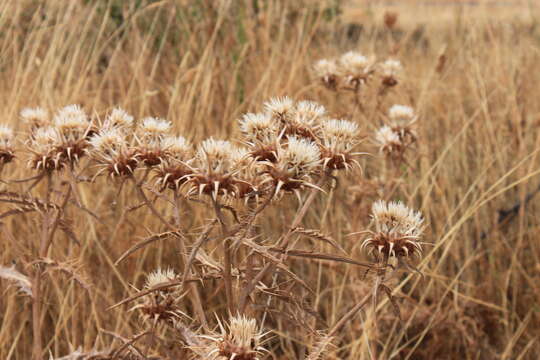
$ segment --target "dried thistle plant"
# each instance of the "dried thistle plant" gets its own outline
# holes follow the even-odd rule
[[[206,344],[205,351],[204,359],[243,360],[259,360],[262,353],[265,349],[261,346],[262,339],[265,335],[258,326],[256,320],[245,316],[236,316],[231,318],[229,323],[224,327],[220,321],[219,325],[221,333],[214,335],[202,335],[202,339],[210,340],[210,344]]]
[[[390,109],[388,115],[390,123],[379,128],[375,135],[375,140],[381,152],[388,158],[398,164],[405,161],[405,152],[412,147],[417,141],[417,136],[415,126],[417,118],[412,107],[401,105],[393,105]]]
[[[142,302],[131,308],[130,311],[139,311],[143,320],[153,322],[161,322],[173,324],[179,319],[187,315],[180,310],[178,305],[182,300],[182,296],[177,288],[170,287],[163,289],[158,289],[143,297]],[[168,283],[178,278],[178,276],[171,268],[163,269],[158,268],[152,272],[148,273],[145,280],[144,289],[151,290],[155,288]]]
[[[410,209],[400,202],[387,202],[380,200],[373,204],[372,209],[372,216],[375,227],[375,231],[369,231],[370,236],[362,242],[362,247],[367,250],[369,254],[379,258],[379,256],[387,260],[392,257],[399,258],[420,257],[422,253],[422,249],[420,239],[423,232],[423,224],[424,220],[420,212]]]

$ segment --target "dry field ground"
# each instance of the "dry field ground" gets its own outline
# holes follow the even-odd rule
[[[540,131],[540,8],[532,1],[296,1],[0,0],[0,360],[212,359],[537,359],[540,352]],[[246,112],[261,112],[270,97],[315,101],[325,107],[328,117],[349,120],[341,138],[331,138],[331,122],[303,120],[285,104],[270,105],[257,119],[287,135],[272,138],[275,153],[265,153],[266,163],[242,159],[229,143],[206,143],[196,156],[162,147],[166,123],[141,120],[155,116],[172,122],[171,134],[183,136],[197,147],[208,136],[255,149],[253,134],[238,122]],[[377,60],[360,74],[328,71],[326,78],[313,69],[317,60],[338,58],[352,49]],[[394,120],[388,110],[397,104],[413,107],[417,119],[383,137],[379,129]],[[106,130],[106,120],[117,106],[131,114],[138,125]],[[378,200],[399,201],[422,214],[423,223],[412,213],[377,207],[373,218],[372,205]],[[91,121],[80,135],[81,112],[77,108],[59,109],[78,103]],[[385,74],[386,59],[400,60],[403,70]],[[21,110],[38,107],[48,110],[54,129],[41,114]],[[150,279],[146,276],[159,268],[175,270]],[[330,168],[345,163],[351,171]],[[98,144],[107,131],[114,136]]]

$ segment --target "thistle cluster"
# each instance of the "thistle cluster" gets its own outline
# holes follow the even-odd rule
[[[314,64],[313,69],[316,78],[327,88],[334,91],[345,90],[357,91],[373,79],[377,78],[383,89],[393,87],[397,85],[402,71],[402,65],[398,60],[392,59],[388,59],[379,63],[374,56],[366,56],[356,51],[350,51],[343,54],[338,58],[328,59],[321,59]]]
[[[328,116],[325,108],[320,104],[310,101],[303,101],[295,102],[288,97],[272,99],[265,103],[263,113],[247,114],[240,120],[240,128],[243,134],[249,157],[252,161],[251,165],[255,170],[251,172],[263,174],[261,180],[254,188],[261,190],[268,188],[272,189],[272,194],[277,195],[283,192],[296,192],[307,187],[316,187],[313,183],[315,178],[334,170],[348,170],[360,164],[354,158],[361,153],[355,152],[356,146],[360,143],[358,126],[350,121],[333,119]]]
[[[21,118],[31,126],[30,135],[26,141],[27,149],[32,155],[29,161],[29,166],[34,169],[49,172],[67,167],[73,168],[86,153],[89,138],[92,134],[92,124],[86,113],[77,105],[69,105],[57,111],[51,121],[48,117],[47,113],[42,108],[28,109],[24,109],[21,113]]]
[[[414,128],[417,118],[412,107],[401,105],[393,105],[390,109],[388,115],[390,122],[379,129],[375,135],[375,139],[379,147],[381,153],[394,160],[403,160],[405,151],[415,143],[417,139],[416,132]]]
[[[381,255],[384,259],[414,256],[420,257],[422,253],[422,248],[419,241],[423,232],[423,224],[424,220],[420,212],[412,210],[400,202],[387,202],[380,200],[373,204],[372,209],[372,217],[375,227],[375,231],[369,231],[370,236],[362,242],[362,246],[368,253],[377,257]]]

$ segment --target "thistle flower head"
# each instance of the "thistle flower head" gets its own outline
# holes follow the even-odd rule
[[[277,124],[269,113],[246,113],[239,122],[241,132],[249,143],[254,144],[267,145],[275,143],[278,135],[278,128]]]
[[[38,128],[34,133],[30,144],[33,149],[39,152],[46,152],[52,150],[55,145],[60,142],[58,131],[53,127],[49,126],[49,127]]]
[[[368,239],[364,240],[362,247],[370,250],[371,252],[375,250],[386,257],[394,257],[414,255],[420,256],[422,249],[419,240],[423,232],[423,224],[424,220],[420,212],[415,211],[409,208],[400,202],[387,202],[380,200],[373,204],[372,209],[372,217],[375,224],[375,230]]]
[[[62,137],[64,141],[80,141],[85,137],[90,127],[90,123],[86,114],[80,107],[79,105],[69,105],[59,110],[53,119],[53,123]]]
[[[160,321],[174,325],[178,318],[185,314],[179,309],[178,303],[182,297],[178,292],[178,290],[172,287],[156,290],[151,292],[142,298],[139,304],[130,309],[130,311],[139,310],[143,320]],[[146,276],[144,288],[148,290],[160,285],[167,283],[177,278],[176,273],[170,268],[164,270],[159,268]]]
[[[40,107],[34,108],[25,108],[21,110],[20,117],[24,122],[29,124],[32,128],[41,127],[49,125],[49,119],[48,114],[46,110]]]
[[[10,163],[14,157],[14,154],[12,146],[14,138],[14,133],[11,127],[0,123],[0,164]]]
[[[341,56],[339,60],[340,69],[343,74],[352,78],[361,79],[369,74],[375,61],[374,58],[365,56],[358,52],[354,51],[349,51]]]
[[[159,165],[156,170],[156,185],[160,186],[162,191],[168,188],[175,191],[179,190],[190,178],[193,172],[189,165],[193,160],[193,150],[191,145],[183,136],[167,136],[160,142],[165,156]]]
[[[177,278],[177,274],[175,273],[173,269],[169,268],[165,269],[158,268],[152,272],[148,273],[146,277],[144,287],[147,289],[153,288],[153,287],[172,281]]]
[[[205,336],[205,338],[210,339],[214,342],[207,350],[206,358],[211,359],[244,360],[258,360],[262,350],[265,350],[261,346],[261,340],[265,335],[259,328],[255,320],[244,316],[232,317],[226,329],[220,324],[222,334],[215,336]]]
[[[138,132],[136,139],[138,143],[136,147],[137,155],[142,164],[146,165],[148,167],[152,167],[160,164],[166,156],[163,146],[163,140],[170,131],[172,126],[170,122],[166,120],[152,117],[148,117],[143,120]]]
[[[226,173],[231,170],[233,163],[233,158],[235,151],[235,146],[227,140],[217,140],[210,138],[201,143],[197,153],[197,156],[202,166],[210,173],[216,173],[221,174]]]
[[[356,123],[346,120],[330,119],[323,122],[321,126],[321,133],[324,138],[337,142],[342,140],[343,144],[338,145],[348,149],[354,142],[358,140],[359,132],[358,126]]]
[[[103,125],[104,128],[118,128],[122,130],[128,130],[133,128],[134,122],[134,118],[124,110],[120,108],[115,108],[106,118]]]
[[[0,148],[7,148],[12,146],[12,143],[14,139],[14,133],[12,128],[4,124],[0,124]]]
[[[278,98],[272,98],[268,101],[264,103],[264,107],[266,112],[270,114],[273,119],[278,120],[282,122],[286,121],[291,115],[294,110],[294,101],[290,98],[285,96],[281,98],[277,97]]]
[[[315,63],[313,68],[316,77],[321,80],[323,84],[327,87],[331,89],[336,89],[338,80],[339,73],[338,66],[335,60],[321,59]]]
[[[301,119],[301,122],[306,123],[312,124],[317,121],[322,119],[326,115],[326,111],[325,107],[313,101],[301,101],[296,104],[294,115],[294,119]]]
[[[274,195],[279,194],[280,190],[297,192],[296,191],[304,186],[311,187],[316,187],[310,183],[312,176],[319,171],[321,160],[321,154],[317,144],[305,138],[298,138],[294,136],[288,136],[285,144],[280,144],[277,150],[277,161],[273,163],[268,161],[264,163],[267,169],[263,172],[268,176],[261,184],[272,182],[275,188]]]
[[[101,130],[99,134],[96,134],[89,139],[90,147],[89,152],[91,156],[98,164],[102,168],[97,175],[106,170],[111,178],[119,176],[130,176],[136,168],[138,163],[135,152],[129,145],[125,134],[121,129],[113,127],[114,128],[105,128]]]
[[[113,156],[126,147],[127,143],[125,136],[119,129],[114,127],[112,128],[107,128],[103,129],[100,133],[95,135],[91,137],[89,141],[91,148],[91,152],[101,155],[108,156]]]
[[[165,136],[161,142],[161,146],[164,152],[169,156],[175,159],[185,161],[191,158],[193,150],[191,144],[184,137],[180,136]]]
[[[397,123],[404,123],[412,121],[415,117],[415,113],[413,108],[408,106],[402,105],[393,105],[390,109],[388,114],[389,118]]]
[[[142,140],[148,139],[149,140],[155,140],[161,138],[170,132],[172,125],[168,120],[152,117],[147,117],[143,119],[139,130]]]
[[[300,139],[296,137],[288,137],[286,149],[278,153],[278,160],[280,165],[282,165],[286,172],[297,178],[310,174],[317,169],[320,163],[320,152],[315,143],[306,139]]]
[[[390,127],[385,125],[378,130],[375,136],[375,139],[379,146],[381,152],[388,156],[400,156],[405,149],[404,145],[401,141],[399,134]]]
[[[236,165],[235,158],[238,152],[235,146],[228,141],[220,140],[209,138],[201,143],[197,152],[195,164],[196,168],[190,182],[195,185],[189,193],[209,194],[215,199],[220,195],[233,195],[238,193],[238,180],[235,176],[238,171],[235,166]]]
[[[383,76],[388,77],[395,77],[399,75],[402,71],[403,69],[401,62],[398,60],[392,59],[388,59],[381,64],[381,69]]]
[[[321,151],[323,159],[324,168],[335,169],[347,169],[352,165],[360,166],[357,161],[353,159],[353,156],[358,154],[352,152],[355,146],[360,142],[358,124],[345,120],[330,119],[323,122],[320,129],[321,145]]]
[[[81,157],[85,155],[85,149],[88,145],[87,138],[90,134],[91,124],[85,112],[77,105],[69,105],[59,110],[53,120],[53,124],[59,135],[60,141],[56,149],[59,155],[59,160],[67,163],[73,166]]]
[[[46,170],[48,171],[57,170],[63,167],[63,163],[61,155],[57,150],[57,146],[61,143],[60,135],[57,129],[51,126],[36,128],[27,143],[27,148],[33,155],[29,162],[29,167],[39,170]]]

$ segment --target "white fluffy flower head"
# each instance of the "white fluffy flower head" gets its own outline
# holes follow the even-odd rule
[[[134,122],[134,118],[124,110],[120,108],[115,108],[106,118],[104,124],[105,128],[117,127],[123,129],[129,129],[133,127]]]
[[[241,348],[248,349],[252,348],[254,344],[258,344],[261,334],[257,325],[256,320],[243,316],[232,317],[229,324],[229,328],[228,339],[235,345]]]
[[[40,107],[34,108],[26,108],[22,109],[20,115],[22,120],[27,123],[33,126],[39,127],[44,126],[49,122],[48,114],[46,110]]]
[[[169,282],[174,280],[177,276],[173,269],[170,268],[164,269],[159,268],[148,274],[147,274],[145,282],[145,288],[149,289],[161,284]]]
[[[52,127],[42,127],[44,128],[39,128],[34,132],[32,142],[31,144],[32,148],[41,153],[44,150],[48,151],[55,145],[59,143],[60,139],[59,140],[59,135],[56,129]]]
[[[393,131],[391,127],[385,125],[385,126],[381,127],[376,133],[375,138],[378,144],[382,147],[400,145],[401,143],[399,136],[400,135]]]
[[[353,76],[358,76],[366,74],[370,69],[374,62],[374,59],[365,56],[358,52],[354,51],[349,51],[341,56],[339,61],[343,71],[347,74]]]
[[[338,67],[336,61],[327,59],[321,59],[315,63],[313,68],[316,76],[324,80],[324,81],[328,81],[332,76],[337,76],[338,72]]]
[[[210,138],[203,141],[200,145],[197,154],[202,166],[206,168],[210,172],[219,172],[221,173],[229,171],[234,160],[235,146],[228,141],[222,140],[217,140]]]
[[[394,77],[398,75],[402,72],[403,68],[401,62],[398,60],[393,59],[389,59],[387,60],[381,64],[381,70],[383,75],[387,77]]]
[[[331,119],[323,122],[321,128],[321,132],[324,138],[335,139],[335,141],[351,142],[357,140],[359,133],[358,125],[356,123],[345,120]]]
[[[389,118],[394,121],[397,122],[407,122],[412,121],[415,117],[415,113],[413,108],[408,106],[402,105],[394,105],[390,108],[389,113]]]
[[[326,115],[326,111],[325,107],[313,101],[301,101],[296,104],[294,115],[294,118],[297,122],[305,124],[312,124],[324,117]]]
[[[10,147],[12,144],[14,136],[14,133],[12,128],[4,124],[0,124],[0,147],[5,148]]]
[[[256,142],[260,142],[264,144],[269,144],[274,142],[277,137],[278,128],[276,123],[269,113],[246,113],[239,122],[240,129],[246,138],[247,141],[252,143]]]
[[[143,132],[143,136],[147,135],[151,137],[160,137],[165,135],[171,130],[172,126],[171,122],[164,119],[152,117],[147,117],[142,120],[141,129]]]
[[[404,205],[401,201],[388,203],[382,200],[379,200],[372,205],[372,215],[375,222],[376,230],[381,232],[390,233],[396,233],[402,236],[407,236],[417,238],[423,233],[423,219],[421,213],[413,210]]]
[[[266,102],[264,104],[265,111],[269,113],[272,117],[276,119],[285,120],[290,114],[294,109],[294,101],[290,98],[285,96],[280,98],[279,97],[273,98]]]
[[[90,126],[90,123],[86,114],[79,105],[69,105],[59,110],[53,119],[53,123],[65,140],[78,140],[85,135]]]
[[[89,141],[93,152],[102,155],[112,155],[117,153],[126,146],[126,140],[124,135],[119,129],[115,128],[111,128],[102,130],[99,134],[93,136]]]
[[[192,147],[189,141],[187,141],[184,137],[180,136],[166,136],[161,142],[161,148],[169,154],[175,158],[181,160],[188,160],[192,153]]]
[[[315,143],[307,139],[299,138],[292,136],[288,138],[286,150],[279,151],[278,160],[286,172],[291,173],[295,176],[301,176],[306,175],[315,170],[320,163],[321,159],[319,149]]]

